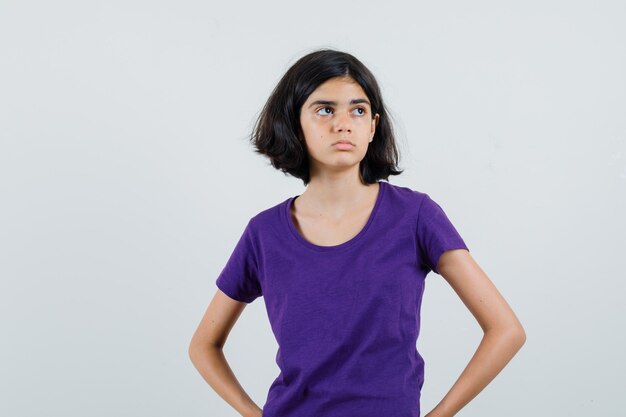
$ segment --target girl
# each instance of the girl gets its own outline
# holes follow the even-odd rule
[[[195,367],[218,394],[244,417],[420,417],[420,393],[424,382],[424,360],[415,347],[420,328],[420,311],[426,276],[431,270],[446,279],[482,327],[485,335],[472,358],[452,388],[426,417],[454,416],[498,374],[525,342],[525,332],[511,308],[469,253],[469,249],[441,207],[426,193],[388,183],[388,176],[403,173],[397,167],[398,156],[392,127],[374,76],[356,57],[343,52],[324,48],[302,57],[287,71],[274,90],[257,120],[251,138],[257,152],[268,157],[274,167],[302,180],[307,190],[255,215],[248,222],[227,263],[216,280],[218,289],[190,343],[189,354]],[[271,326],[279,346],[276,360],[281,371],[270,387],[262,410],[250,399],[233,374],[222,352],[228,335],[246,305],[263,295]]]

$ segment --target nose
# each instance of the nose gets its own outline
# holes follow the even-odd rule
[[[335,115],[333,127],[336,132],[351,132],[351,120],[349,115],[344,112],[337,112]]]

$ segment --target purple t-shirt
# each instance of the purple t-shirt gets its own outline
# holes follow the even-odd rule
[[[290,208],[297,195],[261,212],[250,219],[215,285],[231,298],[248,303],[263,295],[270,324],[279,346],[276,358],[280,373],[271,385],[263,409],[263,417],[419,417],[421,389],[424,382],[424,361],[416,347],[420,326],[420,311],[426,276],[431,270],[437,273],[437,263],[443,252],[453,249],[469,249],[441,207],[425,193],[379,180],[380,187],[375,205],[364,228],[350,240],[335,246],[317,246],[301,235],[291,219]]]

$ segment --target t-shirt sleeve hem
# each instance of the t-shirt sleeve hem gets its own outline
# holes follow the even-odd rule
[[[446,251],[460,249],[464,249],[468,251],[469,253],[469,250],[466,244],[460,242],[455,245],[448,246],[445,248],[439,249],[435,255],[435,260],[436,262],[433,268],[431,268],[433,272],[439,275],[441,275],[439,271],[438,270],[438,264],[441,257]]]
[[[224,278],[224,276],[221,276],[216,279],[216,286],[224,293],[230,298],[236,301],[245,303],[250,304],[253,300],[242,298],[236,294],[236,292],[229,286],[227,282]]]

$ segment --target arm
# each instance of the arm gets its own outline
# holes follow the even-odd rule
[[[212,387],[217,394],[221,397],[244,417],[262,417],[262,411],[252,400],[238,382],[223,353],[223,347],[230,332],[246,305],[247,304],[231,299],[218,288],[216,293],[191,340],[188,353],[193,364],[207,383]]]
[[[424,417],[452,417],[457,413],[491,382],[519,350],[526,340],[525,331],[510,307],[491,281],[465,249],[445,251],[440,257],[437,269],[453,288],[476,319],[483,330],[484,335],[475,353],[453,386],[435,408]]]

